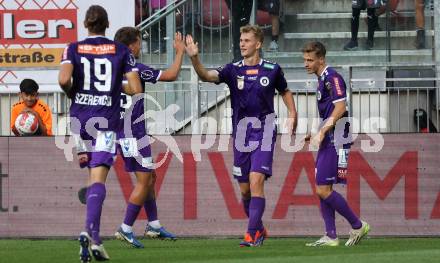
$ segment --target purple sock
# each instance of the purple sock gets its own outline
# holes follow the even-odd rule
[[[325,223],[326,235],[331,238],[334,239],[338,236],[336,234],[335,215],[335,210],[324,201],[325,200],[320,199],[320,203],[321,213]]]
[[[248,232],[253,238],[258,230],[262,231],[262,218],[265,208],[265,198],[259,197],[252,197],[250,201],[249,210],[249,215]]]
[[[338,193],[336,191],[332,191],[332,193],[323,201],[330,206],[345,218],[351,225],[353,229],[359,229],[362,225],[361,221],[359,219],[353,212],[348,205],[348,204],[344,198]]]
[[[149,199],[144,202],[144,208],[147,214],[148,220],[149,221],[151,222],[152,221],[158,220],[158,215],[156,201],[155,199]]]
[[[136,205],[132,203],[129,202],[127,208],[125,216],[124,223],[125,224],[132,227],[140,211],[141,207],[140,205]]]
[[[91,236],[95,244],[101,245],[102,241],[99,235],[100,227],[100,220],[102,209],[103,204],[106,194],[106,188],[104,184],[100,183],[95,183],[90,186],[88,190],[87,203],[86,228],[87,232],[92,235]]]
[[[246,214],[249,219],[249,207],[251,199],[246,199],[242,198],[242,202],[245,214]]]

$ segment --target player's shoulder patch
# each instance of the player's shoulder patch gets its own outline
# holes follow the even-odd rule
[[[264,59],[262,63],[263,68],[269,69],[272,70],[276,68],[277,64],[278,63],[267,60]]]

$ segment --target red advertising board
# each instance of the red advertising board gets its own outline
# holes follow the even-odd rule
[[[336,186],[337,190],[343,194],[357,213],[372,226],[371,235],[391,235],[420,236],[440,234],[440,157],[439,134],[383,134],[385,144],[381,151],[373,153],[361,151],[360,140],[369,140],[369,136],[359,136],[349,157],[348,186]],[[86,208],[78,201],[77,192],[87,181],[86,171],[78,168],[76,162],[67,162],[63,151],[55,146],[54,138],[14,138],[2,137],[0,141],[0,184],[0,237],[76,236],[83,228]],[[191,139],[187,136],[174,136],[182,156],[183,163],[173,154],[168,155],[163,165],[157,169],[157,184],[159,218],[163,225],[181,236],[240,236],[246,231],[247,221],[240,202],[239,190],[231,175],[233,157],[231,151],[218,151],[218,140],[211,149],[201,151],[201,160],[196,162],[191,149]],[[318,207],[318,199],[313,195],[315,153],[305,149],[295,153],[285,153],[277,142],[273,169],[274,175],[266,183],[266,206],[264,221],[272,236],[322,235],[324,230]],[[118,157],[107,181],[107,197],[104,204],[101,229],[103,235],[111,236],[123,219],[127,199],[133,187],[134,177],[125,172],[123,162]],[[156,141],[152,148],[156,160],[161,159],[166,151],[166,146]],[[341,216],[337,216],[338,234],[348,234],[349,226]],[[143,211],[135,225],[136,232],[142,233],[147,217]]]
[[[0,45],[33,44],[64,44],[74,42],[77,40],[77,31],[78,27],[77,22],[77,9],[23,9],[19,10],[0,10]]]

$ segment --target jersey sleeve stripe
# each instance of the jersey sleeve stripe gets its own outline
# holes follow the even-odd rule
[[[156,79],[156,81],[159,81],[160,78],[163,72],[164,71],[160,70]]]
[[[345,101],[346,100],[345,96],[344,98],[337,99],[332,101],[332,103],[335,103],[341,101]]]

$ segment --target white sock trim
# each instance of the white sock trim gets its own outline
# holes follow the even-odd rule
[[[121,228],[124,232],[129,233],[130,233],[134,230],[132,230],[132,226],[127,225],[124,223],[121,224]]]
[[[160,228],[161,226],[160,221],[158,220],[153,220],[155,221],[148,222],[148,226],[149,225],[154,228]]]

